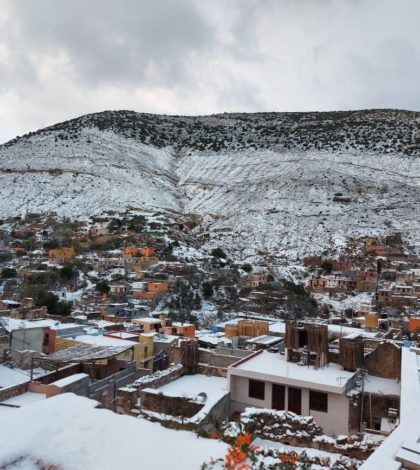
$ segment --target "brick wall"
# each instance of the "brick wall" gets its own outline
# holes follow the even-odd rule
[[[4,401],[10,398],[12,398],[28,391],[28,383],[23,383],[25,384],[22,384],[2,389],[0,389],[0,401]]]
[[[82,364],[71,364],[73,365],[66,366],[58,369],[58,371],[53,371],[36,378],[36,381],[45,384],[49,384],[63,378],[69,377],[71,375],[78,373],[85,372],[81,369],[83,369]]]
[[[143,376],[134,383],[126,387],[118,388],[115,401],[116,403],[116,411],[121,414],[127,414],[132,415],[137,413],[133,412],[136,407],[138,399],[139,399],[141,390],[148,388],[156,389],[180,377],[184,374],[185,370],[179,363],[171,368],[164,371],[159,371],[154,374]]]
[[[376,349],[364,357],[364,367],[368,370],[369,374],[380,377],[394,379],[401,377],[401,348],[389,342],[381,342]]]
[[[226,369],[233,364],[242,358],[250,355],[253,351],[237,350],[233,350],[229,348],[216,348],[216,350],[208,350],[203,348],[199,348],[199,366],[202,368],[204,364],[210,366],[209,370],[210,372],[212,367],[221,369],[222,368]]]
[[[60,394],[61,392],[60,388],[50,384],[32,383],[30,383],[28,387],[28,391],[35,393],[40,393],[45,394],[47,398]]]

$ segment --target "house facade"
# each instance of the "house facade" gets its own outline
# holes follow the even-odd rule
[[[319,368],[309,365],[301,365],[287,361],[284,355],[261,350],[239,361],[228,368],[228,376],[231,395],[232,411],[242,411],[247,407],[255,407],[287,410],[303,416],[313,416],[314,420],[321,426],[324,432],[330,435],[338,435],[343,434],[350,435],[358,430],[358,408],[354,406],[347,394],[355,377],[355,372],[346,371],[336,364],[332,364]]]

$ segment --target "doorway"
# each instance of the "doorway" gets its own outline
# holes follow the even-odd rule
[[[284,410],[285,408],[285,386],[277,384],[272,384],[272,408],[278,410]]]
[[[294,412],[295,413],[299,415],[301,414],[301,389],[292,387],[288,387],[288,411]]]

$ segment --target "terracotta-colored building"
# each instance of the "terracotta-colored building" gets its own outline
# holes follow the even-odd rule
[[[190,323],[187,323],[173,322],[172,325],[165,326],[162,328],[162,332],[167,335],[176,335],[186,337],[194,338],[195,336],[195,325]]]
[[[50,249],[48,253],[49,262],[53,264],[61,264],[67,262],[69,262],[74,259],[75,255],[75,251],[73,247],[62,247],[64,248]]]
[[[374,240],[369,240],[365,242],[365,246],[364,246],[366,255],[367,254],[375,254],[379,256],[385,256],[388,254],[388,250],[386,246],[383,244],[376,244]]]
[[[409,319],[408,326],[409,331],[412,333],[420,332],[420,318],[418,317],[413,317]]]
[[[148,292],[152,292],[163,293],[167,291],[168,289],[168,283],[166,282],[148,282],[147,287]]]

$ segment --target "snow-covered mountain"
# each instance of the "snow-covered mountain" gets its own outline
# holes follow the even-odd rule
[[[102,213],[107,210],[122,212],[129,207],[197,214],[202,217],[202,223],[194,229],[207,248],[219,246],[243,260],[259,257],[277,259],[292,258],[342,247],[349,237],[401,232],[405,241],[420,246],[420,113],[392,110],[373,110],[351,112],[226,114],[203,117],[158,116],[127,111],[106,112],[88,115],[17,138],[0,147],[0,217],[52,210],[61,215],[76,218]]]

